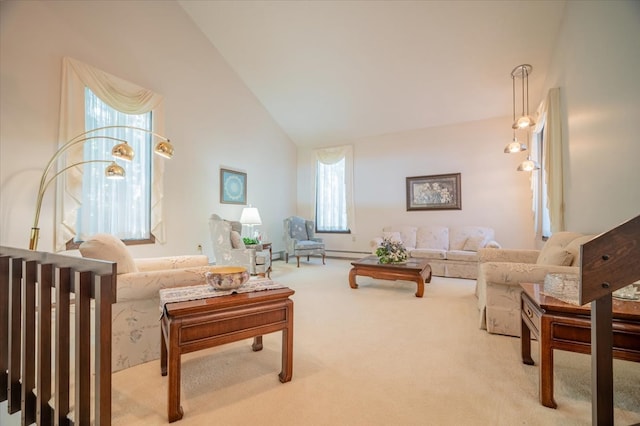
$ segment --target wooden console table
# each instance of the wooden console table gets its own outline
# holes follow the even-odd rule
[[[161,375],[168,376],[168,421],[173,422],[183,417],[183,411],[180,403],[181,355],[187,353],[253,337],[253,351],[262,350],[262,335],[282,330],[282,369],[278,377],[284,383],[291,380],[293,369],[293,301],[289,298],[295,292],[288,288],[276,289],[228,295],[182,302],[166,303],[161,323]]]
[[[539,344],[539,396],[541,404],[547,407],[557,408],[553,395],[553,350],[556,349],[587,354],[591,352],[591,328],[590,309],[588,305],[580,306],[565,303],[553,297],[543,294],[543,284],[522,283],[521,304],[521,349],[523,364],[534,365],[531,355],[531,336],[537,337]],[[640,302],[613,299],[613,357],[631,361],[640,362]]]

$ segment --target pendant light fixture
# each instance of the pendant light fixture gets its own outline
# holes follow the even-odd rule
[[[530,156],[528,156],[526,160],[525,160],[518,166],[517,171],[523,171],[528,172],[540,169],[540,165],[536,161],[532,160]]]
[[[512,127],[514,130],[521,129],[527,129],[533,127],[535,123],[534,119],[529,114],[529,108],[528,77],[532,71],[532,66],[528,64],[523,64],[514,68],[511,73],[514,84],[514,104],[515,102],[515,78],[521,78],[522,114],[516,121],[515,118]]]
[[[514,127],[513,132],[513,141],[506,145],[504,149],[504,153],[516,153],[521,152],[527,150],[527,145],[519,141],[516,136],[516,130]],[[515,90],[516,90],[515,83],[515,77],[514,72],[518,67],[511,72],[512,84],[512,102],[513,122],[516,122],[515,111],[515,97],[516,99]]]

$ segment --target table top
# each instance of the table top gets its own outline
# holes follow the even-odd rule
[[[524,292],[535,304],[548,313],[561,313],[588,316],[590,316],[591,310],[590,303],[582,306],[579,306],[566,303],[544,293],[544,285],[537,283],[520,283]],[[613,318],[622,319],[628,319],[636,321],[640,321],[640,302],[636,301],[630,301],[613,298],[612,309],[613,307]]]
[[[372,255],[352,262],[350,263],[354,266],[365,266],[378,268],[383,269],[390,269],[397,270],[401,269],[408,270],[418,270],[422,271],[425,267],[429,266],[428,259],[416,258],[409,258],[406,263],[400,263],[392,264],[388,263],[384,264],[380,263],[377,256]]]
[[[296,292],[288,287],[275,289],[243,293],[236,293],[228,295],[180,302],[167,303],[165,306],[166,313],[170,316],[179,316],[220,309],[236,307],[255,303],[259,303],[288,298]]]

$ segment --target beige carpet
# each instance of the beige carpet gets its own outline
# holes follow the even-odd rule
[[[281,333],[266,335],[262,352],[252,352],[248,340],[184,356],[182,371],[182,404],[185,414],[179,425],[245,425],[249,424],[290,425],[586,425],[591,423],[590,356],[556,351],[555,396],[558,408],[554,410],[541,406],[538,401],[538,367],[523,365],[520,359],[519,339],[489,334],[479,329],[474,291],[475,281],[434,277],[422,298],[415,298],[415,283],[391,282],[358,277],[360,288],[354,291],[348,284],[349,261],[329,259],[324,267],[317,258],[296,268],[294,263],[275,262],[272,278],[295,289],[294,370],[293,381],[283,384],[279,383]],[[117,425],[139,425],[166,424],[167,379],[160,375],[158,360],[114,374],[113,423]],[[640,364],[616,360],[614,364],[615,408],[615,425],[628,425],[640,422]],[[534,358],[537,362],[537,346],[534,342]]]

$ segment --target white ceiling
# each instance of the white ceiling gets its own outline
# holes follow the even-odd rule
[[[530,110],[534,110],[541,97],[541,90],[557,36],[566,1],[233,1],[181,0],[180,4],[206,36],[294,142],[302,146],[326,146],[352,139],[448,124],[512,115],[512,91],[511,70],[519,64],[528,63],[534,67],[529,80]]]

